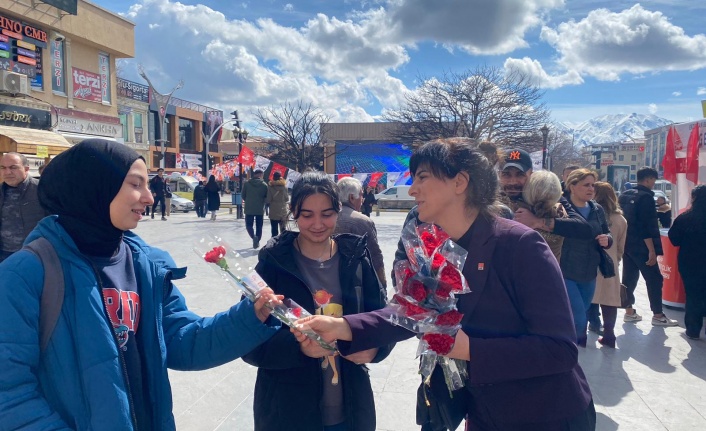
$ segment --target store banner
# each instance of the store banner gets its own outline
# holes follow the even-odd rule
[[[97,74],[73,67],[72,77],[73,79],[73,98],[99,103],[101,103],[102,99],[101,77]]]
[[[200,154],[176,153],[176,169],[197,169],[202,167],[202,155]]]

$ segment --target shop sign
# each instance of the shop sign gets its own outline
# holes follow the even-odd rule
[[[113,124],[61,115],[58,115],[58,131],[67,132],[98,135],[115,138],[122,138],[122,124]]]
[[[36,156],[40,158],[45,158],[49,156],[48,151],[48,146],[38,145],[36,145]]]
[[[138,101],[142,102],[149,103],[149,87],[145,85],[140,84],[130,81],[124,79],[118,78],[117,81],[117,89],[119,97],[129,98]]]
[[[80,69],[74,67],[72,75],[73,79],[73,97],[77,99],[85,100],[98,103],[101,103],[102,99],[101,77],[97,74]]]
[[[28,108],[5,104],[0,104],[0,125],[47,130],[51,127],[51,115],[50,111],[46,111]]]
[[[44,31],[35,27],[25,24],[17,20],[11,19],[0,15],[0,27],[3,35],[19,40],[27,38],[41,43],[41,47],[45,48],[48,41],[47,33]]]
[[[66,89],[64,65],[64,41],[53,41],[51,44],[51,68],[52,72],[51,76],[52,80],[52,90],[61,93],[66,94]]]

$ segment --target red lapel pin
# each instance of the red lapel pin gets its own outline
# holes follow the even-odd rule
[[[482,263],[478,263],[478,267],[477,267],[479,271],[485,270],[484,269],[484,263],[480,262]]]

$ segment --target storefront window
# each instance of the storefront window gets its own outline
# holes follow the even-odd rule
[[[122,135],[125,141],[129,141],[128,126],[128,117],[127,119],[128,114],[119,114],[119,116],[120,122],[122,126],[123,133]]]
[[[190,120],[183,119],[179,119],[179,140],[180,150],[196,150],[196,146],[194,132],[194,122]]]
[[[176,153],[165,152],[165,169],[174,169],[176,164]],[[161,153],[160,151],[154,151],[152,157],[152,170],[156,170],[160,167]]]
[[[143,124],[142,120],[144,116],[140,113],[135,112],[133,115],[134,128],[135,140],[136,143],[143,143]]]

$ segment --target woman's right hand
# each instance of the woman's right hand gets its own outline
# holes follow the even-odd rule
[[[297,327],[301,327],[303,329],[311,329],[322,337],[325,341],[330,342],[337,340],[352,341],[352,335],[350,327],[345,319],[328,316],[319,315],[315,315],[296,320]]]
[[[290,330],[295,336],[295,337],[300,344],[300,348],[302,352],[307,356],[313,358],[319,358],[332,355],[332,352],[322,347],[316,342],[308,337],[300,331],[295,328],[290,328]]]

